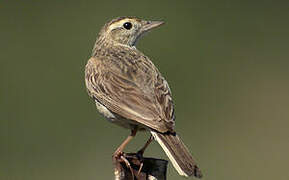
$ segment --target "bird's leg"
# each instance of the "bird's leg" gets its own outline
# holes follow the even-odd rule
[[[137,128],[135,128],[131,130],[131,134],[127,137],[117,149],[114,153],[114,155],[113,153],[114,158],[119,158],[122,154],[125,147],[131,140],[132,140],[133,136],[134,138],[137,132]]]
[[[136,153],[141,156],[142,156],[144,152],[148,146],[152,141],[153,140],[153,136],[151,134],[149,138],[143,147]]]
[[[124,155],[123,157],[123,151],[125,147],[132,139],[136,134],[137,132],[137,128],[135,128],[131,130],[131,134],[127,137],[117,149],[114,153],[113,156],[114,161],[116,161],[116,160],[120,162],[120,161],[124,162],[126,166],[130,169],[133,179],[134,179],[134,174],[131,166],[129,162],[125,157]]]
[[[137,176],[139,175],[141,171],[143,166],[143,161],[142,163],[143,159],[143,154],[146,149],[151,142],[152,142],[153,138],[153,137],[151,134],[150,137],[145,144],[137,153],[137,155],[141,162],[141,164],[138,171]]]

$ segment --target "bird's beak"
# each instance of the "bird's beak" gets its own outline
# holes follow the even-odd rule
[[[143,25],[141,29],[142,32],[146,32],[150,31],[150,30],[160,26],[165,23],[163,22],[165,21],[145,21],[144,20]]]
[[[135,47],[136,42],[137,44],[138,39],[140,39],[145,33],[146,35],[146,32],[150,31],[150,30],[160,26],[165,23],[162,21],[142,21],[141,24],[142,24],[140,29],[133,44]]]

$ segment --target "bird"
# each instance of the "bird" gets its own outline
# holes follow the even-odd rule
[[[157,141],[163,149],[177,171],[181,176],[201,178],[202,174],[199,168],[191,154],[174,129],[175,123],[174,105],[170,88],[167,82],[160,72],[150,59],[150,58],[136,48],[136,44],[141,37],[148,32],[164,24],[164,21],[155,21],[145,20],[140,18],[127,16],[128,17],[118,17],[108,22],[103,26],[98,35],[90,57],[85,67],[85,83],[88,94],[94,101],[99,112],[111,122],[123,127],[131,130],[130,134],[116,150],[113,156],[120,156],[126,145],[131,141],[138,131],[149,131],[151,135],[149,139],[144,146],[138,153],[142,154],[153,139]]]

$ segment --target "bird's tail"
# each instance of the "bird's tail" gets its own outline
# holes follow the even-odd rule
[[[172,134],[164,133],[166,134],[155,132],[156,131],[151,131],[151,133],[156,141],[158,142],[169,158],[173,165],[180,175],[188,177],[190,176],[194,176],[198,178],[202,178],[202,174],[196,163],[187,148],[178,136],[177,134]]]

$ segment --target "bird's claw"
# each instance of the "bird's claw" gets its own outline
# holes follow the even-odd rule
[[[138,159],[140,161],[140,165],[137,175],[138,177],[143,167],[143,153],[145,153],[141,150],[137,152],[136,155]]]
[[[124,162],[127,167],[128,168],[129,168],[132,176],[132,180],[134,180],[134,173],[132,168],[128,160],[122,155],[120,157],[123,162]]]

